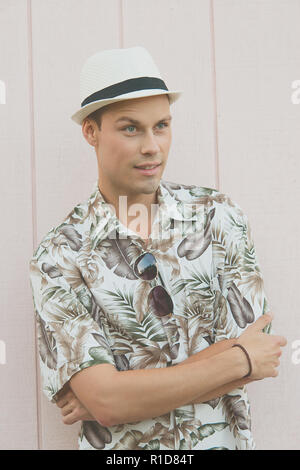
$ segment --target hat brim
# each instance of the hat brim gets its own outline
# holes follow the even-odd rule
[[[71,119],[78,124],[81,125],[83,121],[88,115],[97,110],[111,103],[119,101],[144,97],[151,96],[168,94],[170,98],[170,105],[174,102],[184,93],[180,90],[173,91],[169,90],[147,89],[149,90],[141,90],[125,94],[113,98],[102,100],[97,101],[90,103],[83,107],[71,116]]]

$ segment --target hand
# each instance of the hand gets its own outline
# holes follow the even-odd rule
[[[63,417],[63,423],[69,425],[73,424],[78,421],[88,420],[89,421],[94,421],[95,419],[82,404],[77,398],[71,389],[68,384],[62,390],[59,394],[57,399],[56,404],[61,409],[61,413]]]
[[[269,312],[268,314],[264,314],[246,329],[236,342],[244,346],[250,357],[252,365],[252,372],[250,376],[251,380],[259,380],[268,377],[276,377],[279,372],[275,369],[280,365],[279,358],[282,353],[280,348],[286,345],[287,341],[285,337],[277,335],[272,335],[262,332],[266,325],[272,321],[274,315]],[[241,353],[245,354],[242,350]]]

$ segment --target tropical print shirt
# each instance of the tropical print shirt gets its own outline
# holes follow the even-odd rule
[[[157,192],[158,209],[153,220],[151,234],[147,243],[137,233],[121,223],[111,205],[106,202],[96,182],[91,195],[85,202],[77,204],[61,223],[50,230],[43,238],[30,260],[30,282],[37,325],[40,367],[44,393],[51,402],[55,403],[55,396],[75,373],[95,364],[110,363],[119,371],[173,366],[218,341],[239,336],[247,326],[269,310],[248,219],[237,203],[216,189],[170,182],[161,179]],[[244,450],[256,448],[251,431],[250,405],[245,385],[221,397],[200,404],[187,404],[162,415],[136,422],[105,427],[96,421],[83,421],[78,438],[79,449],[124,450],[170,450],[185,449],[202,450],[217,449]],[[147,300],[150,289],[158,282],[166,288],[174,304],[173,315],[166,319],[154,316]],[[145,250],[155,256],[160,277],[150,282],[137,278],[133,269],[134,260]],[[271,333],[271,324],[264,331]]]

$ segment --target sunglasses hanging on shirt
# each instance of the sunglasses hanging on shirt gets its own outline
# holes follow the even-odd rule
[[[171,298],[163,285],[157,285],[151,289],[148,299],[151,310],[160,318],[165,317],[171,317],[173,313],[174,306]],[[163,283],[158,271],[156,259],[153,254],[146,252],[140,255],[135,261],[133,269],[136,276],[141,279],[147,281],[151,281],[156,279],[158,275],[162,283]]]
[[[159,318],[160,318],[167,336],[170,347],[170,356],[171,360],[175,360],[178,356],[179,344],[179,333],[173,313],[174,307],[173,302],[169,294],[163,285],[156,285],[150,291],[148,299],[151,311]],[[133,269],[136,276],[141,279],[150,282],[159,277],[162,284],[164,284],[162,279],[158,271],[156,258],[150,252],[144,252],[135,260]]]

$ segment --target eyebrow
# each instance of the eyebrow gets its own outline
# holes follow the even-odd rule
[[[118,123],[122,121],[126,121],[130,122],[134,124],[141,124],[140,121],[134,119],[127,116],[123,116],[116,120],[116,123]],[[171,121],[172,117],[173,116],[169,115],[159,120],[158,123],[164,121]]]

